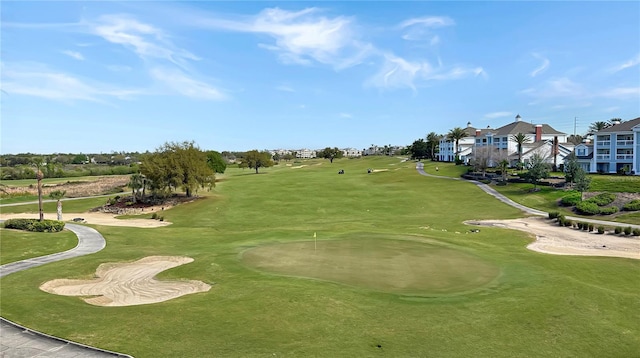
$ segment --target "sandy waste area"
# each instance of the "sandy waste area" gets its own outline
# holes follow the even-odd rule
[[[560,226],[550,220],[539,217],[529,217],[520,219],[504,220],[465,221],[466,224],[521,230],[534,235],[536,240],[526,247],[531,250],[548,254],[563,255],[603,256],[640,259],[640,238],[632,236],[621,236],[610,234],[599,234],[595,231],[591,232]]]
[[[176,281],[159,281],[154,278],[158,273],[168,269],[192,262],[193,258],[176,256],[149,256],[134,262],[122,263],[106,263],[99,265],[96,271],[96,278],[92,280],[57,279],[46,282],[40,286],[41,290],[55,294],[69,296],[85,296],[84,301],[90,304],[100,306],[126,306],[156,303],[165,301],[189,294],[209,291],[211,286],[203,282],[194,280]]]
[[[112,226],[118,226],[144,228],[151,228],[167,226],[171,224],[170,222],[151,219],[139,219],[135,218],[131,219],[118,219],[115,214],[103,213],[104,212],[74,213],[69,213],[63,212],[63,221],[70,223],[74,223],[73,218],[81,218],[85,220],[79,223]],[[18,214],[0,214],[0,219],[4,220],[16,218],[27,218],[38,219],[38,213],[20,213]],[[44,219],[57,220],[57,213],[44,213]]]

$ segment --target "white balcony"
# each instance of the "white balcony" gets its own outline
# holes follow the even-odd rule
[[[598,160],[610,160],[611,158],[612,157],[608,154],[604,155],[597,155],[596,158]]]
[[[616,160],[633,160],[633,155],[631,154],[617,154],[616,156]]]
[[[604,146],[608,147],[609,145],[610,147],[611,143],[610,141],[597,141],[596,145],[599,147]]]
[[[619,147],[625,146],[626,147],[632,147],[633,145],[634,140],[618,140],[620,141],[616,141],[616,145]]]

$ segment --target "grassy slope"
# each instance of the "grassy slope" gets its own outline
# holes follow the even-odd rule
[[[525,250],[529,238],[521,232],[487,228],[476,234],[465,234],[464,219],[516,218],[520,213],[481,192],[472,184],[417,176],[413,163],[387,158],[369,158],[361,160],[344,160],[296,169],[283,167],[267,169],[261,175],[230,168],[226,179],[208,199],[166,211],[164,218],[175,225],[156,229],[97,227],[107,239],[107,249],[93,255],[44,266],[4,278],[1,282],[2,315],[17,322],[63,337],[141,357],[174,356],[188,357],[287,356],[428,356],[451,357],[467,356],[508,357],[549,356],[631,356],[640,351],[640,288],[635,283],[640,274],[640,263],[628,259],[551,256]],[[239,261],[241,251],[263,243],[310,240],[315,231],[321,239],[347,239],[368,234],[413,236],[476,256],[501,268],[498,284],[470,294],[408,299],[400,296],[309,279],[284,277],[253,271]],[[113,308],[93,307],[76,298],[51,295],[37,289],[43,281],[55,278],[91,277],[99,263],[137,259],[149,255],[189,255],[196,261],[161,274],[161,278],[196,279],[215,284],[211,291],[153,305]],[[366,175],[366,167],[390,171]],[[335,174],[342,167],[346,175]]]
[[[0,264],[6,264],[12,262],[59,252],[68,250],[76,246],[78,242],[77,237],[71,232],[66,230],[58,233],[38,233],[7,229],[2,228],[0,231]]]

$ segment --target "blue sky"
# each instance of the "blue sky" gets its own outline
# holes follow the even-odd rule
[[[640,2],[207,2],[101,2],[1,2],[1,153],[152,151],[167,141],[195,141],[202,149],[242,151],[252,149],[348,147],[363,148],[376,144],[408,145],[432,131],[443,134],[455,126],[496,127],[512,122],[517,113],[527,122],[546,123],[566,133],[584,133],[590,123],[617,117],[628,120],[640,116]]]

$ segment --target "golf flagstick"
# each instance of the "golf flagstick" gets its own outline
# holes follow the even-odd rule
[[[313,236],[314,238],[314,250],[317,250],[317,236],[315,231]]]

